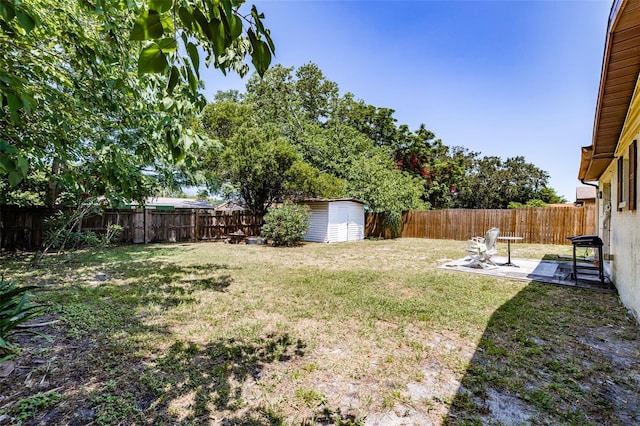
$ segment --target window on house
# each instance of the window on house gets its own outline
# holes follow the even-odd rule
[[[617,163],[617,210],[621,211],[625,205],[624,188],[624,157],[619,157]]]
[[[632,210],[636,210],[637,192],[636,178],[637,166],[637,142],[635,140],[629,145],[627,158],[623,157],[619,157],[617,163],[617,210],[620,211],[624,209]]]
[[[637,170],[637,142],[638,141],[634,140],[629,147],[628,174],[628,206],[629,210],[636,210],[637,190],[636,178]]]

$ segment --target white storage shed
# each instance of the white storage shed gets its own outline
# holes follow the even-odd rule
[[[316,242],[340,242],[361,240],[365,237],[364,232],[365,224],[364,203],[356,199],[350,198],[345,198],[341,199],[312,199],[300,201],[300,203],[309,206],[310,222],[310,226],[305,237],[305,241]]]

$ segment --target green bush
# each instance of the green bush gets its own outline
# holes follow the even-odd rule
[[[262,235],[271,241],[272,246],[286,246],[290,247],[299,243],[304,237],[309,227],[309,218],[305,207],[291,202],[286,202],[281,206],[270,209],[264,218],[264,224],[262,228]]]
[[[385,229],[385,238],[392,238],[390,239],[400,238],[402,234],[403,223],[402,222],[402,213],[395,211],[389,211],[383,213],[383,225]]]
[[[16,282],[1,280],[0,281],[0,349],[11,349],[12,345],[6,340],[8,335],[20,324],[40,314],[43,308],[38,304],[29,301],[29,295],[28,291],[35,287],[18,287]]]
[[[102,236],[101,243],[102,246],[105,247],[109,245],[118,240],[123,230],[122,226],[114,224],[109,224],[106,233]]]
[[[91,206],[81,206],[75,210],[65,211],[59,211],[45,220],[45,252],[51,249],[56,249],[62,251],[69,249],[73,250],[85,248],[103,248],[118,240],[123,228],[119,225],[109,224],[105,233],[98,234],[92,231],[77,230],[84,217],[93,211]]]
[[[543,200],[537,199],[531,199],[526,202],[526,206],[529,207],[547,207],[547,205]]]
[[[517,202],[513,201],[509,202],[508,206],[506,207],[509,209],[515,209],[527,207],[547,207],[547,205],[543,200],[537,199],[532,199],[530,200],[529,200],[524,204]]]
[[[507,208],[510,209],[515,209],[522,208],[524,205],[522,203],[513,201],[510,201],[508,204]]]

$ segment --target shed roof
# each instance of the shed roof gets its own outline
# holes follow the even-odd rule
[[[232,211],[241,211],[245,210],[245,207],[243,202],[234,200],[229,200],[219,205],[216,209],[217,210]]]
[[[576,188],[576,201],[579,201],[592,200],[596,198],[596,188],[592,186],[582,186]]]
[[[216,207],[208,201],[197,199],[166,197],[150,197],[145,200],[145,206],[153,208],[171,207],[176,208],[205,209],[213,209]],[[131,205],[138,205],[135,202]]]
[[[305,199],[301,199],[296,201],[296,202],[301,203],[324,202],[331,202],[346,201],[350,201],[365,205],[366,203],[362,201],[355,198],[330,198],[332,199],[324,198],[307,198]]]
[[[640,69],[640,0],[614,0],[609,17],[599,91],[597,100],[592,141],[592,145],[582,148],[580,167],[578,175],[578,179],[586,181],[597,181],[615,157],[615,152],[635,89]]]

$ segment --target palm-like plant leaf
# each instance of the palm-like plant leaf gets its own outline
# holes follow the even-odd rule
[[[19,325],[40,314],[43,308],[42,306],[29,300],[30,295],[29,291],[37,287],[31,286],[18,287],[16,281],[10,281],[0,280],[0,347],[8,348],[10,345],[6,339],[10,332],[14,330]]]

